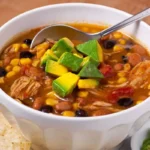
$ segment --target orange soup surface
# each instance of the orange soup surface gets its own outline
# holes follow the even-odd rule
[[[99,40],[91,40],[86,42],[75,40],[77,39],[71,40],[65,37],[56,41],[52,39],[47,39],[42,43],[36,46],[32,49],[30,49],[30,45],[35,34],[43,28],[39,28],[26,32],[26,33],[15,38],[4,50],[0,58],[0,87],[15,100],[27,106],[42,112],[69,117],[78,117],[99,116],[106,115],[122,111],[138,104],[145,100],[150,95],[150,57],[147,50],[133,39],[120,32],[115,32],[106,36]],[[92,33],[98,32],[106,28],[106,27],[98,25],[83,23],[85,24],[71,24],[72,26],[85,32]]]

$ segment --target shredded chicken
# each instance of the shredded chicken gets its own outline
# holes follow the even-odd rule
[[[150,83],[150,77],[149,79],[150,75],[150,61],[144,61],[140,63],[134,67],[131,71],[129,75],[129,85],[133,86],[135,89],[140,88],[147,88],[147,87]]]
[[[123,87],[127,85],[128,85],[129,82],[127,80],[127,82],[120,84],[106,84],[105,87],[114,88],[118,88]]]
[[[107,95],[104,91],[103,89],[91,89],[93,90],[88,90],[90,93],[102,99],[106,99]]]
[[[83,107],[84,109],[89,111],[98,110],[100,109],[100,107],[91,105],[87,105]],[[81,106],[81,108],[82,108],[82,107]]]
[[[121,109],[110,107],[106,107],[106,109],[113,112],[117,112],[122,111]]]
[[[96,106],[100,107],[98,106],[103,107],[107,107],[112,106],[112,104],[102,101],[97,101],[92,104],[92,105]]]
[[[12,53],[15,52],[15,48],[11,45],[5,49],[4,54]]]
[[[11,87],[11,96],[17,99],[22,100],[23,100],[32,96],[36,95],[41,85],[40,83],[34,80],[29,77],[25,76],[23,76],[15,80]]]

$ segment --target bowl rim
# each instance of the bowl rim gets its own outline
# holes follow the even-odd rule
[[[102,116],[84,117],[65,117],[51,114],[43,113],[39,112],[41,111],[34,110],[34,109],[24,105],[16,101],[11,97],[8,95],[0,88],[0,95],[4,96],[9,102],[15,105],[17,106],[15,107],[21,107],[19,108],[23,109],[29,113],[33,114],[34,116],[41,117],[47,119],[52,119],[66,121],[84,122],[89,121],[94,121],[108,119],[112,118],[128,113],[130,113],[135,110],[144,105],[148,101],[146,100],[140,104],[127,109],[120,112],[119,112],[112,114]],[[132,15],[128,13],[118,9],[106,6],[96,4],[86,3],[62,3],[60,4],[56,4],[44,6],[27,11],[11,19],[0,27],[0,32],[9,25],[14,22],[18,19],[27,15],[40,11],[44,9],[54,8],[65,7],[71,7],[75,6],[82,7],[87,7],[104,9],[113,11],[117,13],[119,13],[127,17],[131,17]],[[146,23],[142,21],[141,20],[141,24],[146,28],[149,28],[150,31],[150,26]]]

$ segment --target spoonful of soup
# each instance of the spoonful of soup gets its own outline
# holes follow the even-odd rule
[[[53,26],[48,26],[41,30],[41,31],[37,33],[33,40],[31,44],[31,48],[32,48],[37,45],[41,43],[46,39],[50,39],[57,40],[63,37],[66,37],[73,40],[78,40],[87,41],[91,39],[99,39],[115,31],[125,27],[130,24],[140,20],[150,15],[150,8],[149,8],[145,10],[117,24],[104,30],[103,31],[91,34],[92,33],[86,33],[79,30],[75,28],[68,25],[61,24],[51,25]]]

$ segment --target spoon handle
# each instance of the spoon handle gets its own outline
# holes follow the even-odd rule
[[[98,32],[96,36],[100,35],[98,36],[102,37],[113,32],[122,28],[132,23],[142,19],[142,18],[146,17],[150,15],[150,8],[149,8],[145,10],[127,19],[113,26],[106,29],[99,33]]]

